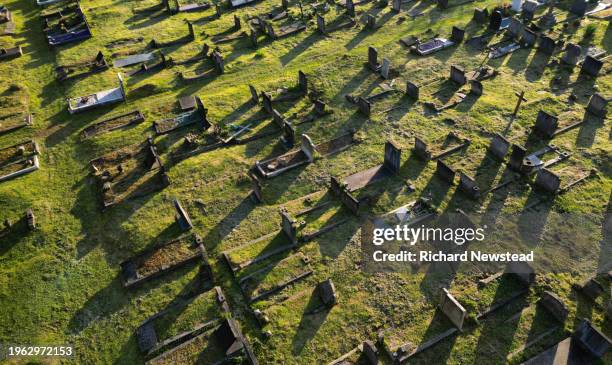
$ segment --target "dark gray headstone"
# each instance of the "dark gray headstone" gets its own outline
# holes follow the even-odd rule
[[[330,279],[328,279],[318,284],[317,289],[320,299],[326,307],[330,308],[337,304],[338,297],[333,281]]]
[[[590,113],[599,117],[604,118],[606,117],[606,109],[608,100],[601,95],[595,92],[591,97],[588,103],[586,110]]]
[[[587,319],[583,319],[572,336],[573,339],[578,342],[580,346],[593,356],[599,359],[602,359],[612,345],[612,341],[600,331],[594,327]]]
[[[286,211],[282,210],[280,211],[281,219],[281,227],[283,231],[293,244],[297,243],[297,232],[296,223],[294,219],[290,217]]]
[[[173,203],[176,211],[175,219],[180,228],[184,231],[192,229],[193,227],[191,220],[188,213],[187,212],[182,206],[178,199],[174,199]]]
[[[465,30],[457,27],[453,25],[452,29],[451,36],[450,40],[456,43],[460,43],[464,40],[465,34]]]
[[[581,68],[581,73],[594,77],[598,76],[599,72],[603,66],[603,61],[601,61],[589,55],[588,54],[585,58]]]
[[[320,116],[326,114],[326,105],[322,100],[318,99],[314,101],[314,106],[315,114]]]
[[[26,217],[26,222],[29,230],[33,230],[36,229],[36,218],[31,208],[28,208],[26,211],[25,215]]]
[[[473,17],[476,22],[482,24],[487,23],[489,20],[489,14],[488,9],[484,8],[485,9],[476,8],[474,11],[474,15]]]
[[[254,104],[258,104],[259,102],[259,96],[254,86],[250,85],[248,85],[251,96],[251,100]]]
[[[567,318],[569,311],[567,307],[559,297],[555,294],[548,291],[544,291],[541,296],[539,302],[546,310],[556,318],[559,322],[564,323]]]
[[[509,160],[507,165],[513,170],[519,172],[523,171],[523,161],[526,156],[526,149],[519,145],[513,144]]]
[[[261,184],[259,180],[256,176],[249,174],[251,178],[251,183],[253,196],[256,201],[256,202],[261,203],[263,202],[263,193]]]
[[[436,0],[438,8],[443,9],[449,8],[448,7],[448,0]]]
[[[415,84],[409,81],[407,81],[406,84],[406,94],[411,98],[417,100],[419,99],[419,87]]]
[[[557,130],[558,124],[558,118],[542,110],[541,109],[538,113],[534,128],[537,133],[547,138],[552,138]]]
[[[384,163],[383,161],[384,166],[394,173],[399,173],[400,168],[401,164],[401,149],[392,142],[388,140],[385,144]]]
[[[392,10],[397,13],[399,13],[401,10],[401,6],[402,0],[392,0]]]
[[[443,180],[449,183],[449,184],[453,184],[456,172],[449,166],[441,160],[437,160],[436,167],[436,174]]]
[[[470,93],[474,95],[479,96],[483,94],[483,86],[481,82],[476,80],[470,80]]]
[[[273,121],[280,127],[282,128],[284,125],[285,119],[281,113],[278,110],[274,109],[273,109],[272,113],[273,117]]]
[[[357,99],[358,109],[362,114],[366,116],[370,116],[371,112],[371,103],[363,97],[360,97]]]
[[[505,271],[507,273],[516,276],[520,281],[529,286],[535,282],[536,276],[535,271],[531,265],[526,262],[517,261],[513,261],[508,264]]]
[[[299,88],[304,94],[308,93],[308,80],[306,75],[300,70],[299,72],[298,70],[298,82]]]
[[[241,22],[240,17],[239,17],[236,15],[234,15],[234,29],[241,29]]]
[[[536,33],[530,30],[525,28],[522,35],[521,42],[525,47],[532,47],[536,44],[537,40],[538,37]]]
[[[507,31],[512,38],[519,39],[521,38],[524,28],[524,26],[522,22],[518,19],[514,17],[510,19],[510,23]]]
[[[363,342],[362,346],[362,350],[366,360],[367,360],[368,365],[378,365],[379,361],[378,360],[378,350],[373,342],[367,340]]]
[[[312,162],[314,158],[316,150],[315,146],[311,139],[308,135],[304,134],[302,134],[301,139],[301,149],[303,153],[307,156],[308,160]]]
[[[570,12],[580,17],[584,16],[586,12],[587,8],[587,1],[585,0],[574,0],[574,1],[570,7]]]
[[[366,29],[375,29],[376,27],[376,18],[374,15],[370,14],[366,14],[365,17],[365,25]]]
[[[390,67],[391,67],[390,60],[386,58],[384,58],[382,62],[381,71],[381,75],[384,79],[388,79],[389,75]]]
[[[267,113],[272,114],[273,112],[272,100],[269,94],[265,92],[262,92],[261,95],[264,109]]]
[[[551,193],[555,193],[559,190],[561,181],[559,177],[551,171],[545,168],[539,170],[536,176],[535,185],[545,191]]]
[[[498,160],[503,160],[507,154],[510,147],[510,142],[500,134],[495,134],[491,140],[488,150],[491,155]]]
[[[464,85],[467,81],[467,80],[464,69],[459,66],[453,65],[451,65],[450,79],[454,82],[460,85]]]
[[[472,199],[476,199],[480,197],[480,190],[476,183],[474,179],[461,171],[460,176],[460,184],[459,186],[460,190],[464,192],[468,197]]]
[[[489,29],[494,30],[492,31],[497,31],[500,29],[503,17],[501,12],[499,10],[495,10],[491,15],[489,21]]]
[[[539,39],[539,50],[545,54],[550,55],[554,53],[556,47],[556,43],[555,40],[548,36],[544,35],[542,35]]]
[[[585,283],[580,286],[580,291],[589,298],[594,301],[602,294],[603,294],[604,290],[603,286],[594,278],[589,278]]]
[[[373,71],[377,71],[378,67],[379,67],[377,57],[378,59],[378,52],[376,48],[370,46],[369,48],[368,46],[368,65]]]
[[[424,141],[417,137],[415,137],[415,140],[414,151],[419,158],[426,161],[430,160],[432,157],[432,155],[428,148],[426,143]]]
[[[521,15],[527,21],[531,21],[533,18],[536,10],[539,4],[536,1],[528,0],[523,3]]]
[[[346,10],[350,17],[355,17],[355,6],[353,0],[346,0]]]
[[[224,59],[221,53],[220,52],[215,50],[211,54],[215,69],[218,74],[223,74],[224,72]]]
[[[326,27],[325,20],[321,15],[317,14],[316,18],[317,26],[318,31],[323,34],[326,34]]]
[[[461,304],[450,294],[446,288],[442,288],[439,307],[443,314],[460,330],[461,330],[465,319],[467,314],[467,312]]]
[[[295,130],[292,124],[290,123],[286,120],[284,120],[283,126],[282,128],[283,134],[282,138],[286,146],[290,148],[294,146],[295,142]]]
[[[580,56],[582,52],[582,48],[578,45],[572,43],[568,43],[564,51],[564,53],[561,59],[562,62],[569,65],[574,66],[578,63],[579,59]]]

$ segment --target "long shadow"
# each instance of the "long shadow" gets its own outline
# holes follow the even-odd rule
[[[311,33],[303,39],[296,45],[286,54],[280,57],[281,65],[285,66],[297,57],[304,52],[318,41],[325,37],[315,31]]]
[[[554,203],[553,197],[546,196],[542,193],[532,189],[526,201],[525,206],[527,207],[540,201],[536,206],[529,209],[523,209],[518,219],[518,229],[522,239],[532,247],[536,247],[539,243],[545,228],[549,214]]]
[[[612,271],[612,263],[610,259],[612,256],[612,232],[609,228],[612,220],[612,191],[611,191],[606,210],[602,224],[602,234],[603,238],[600,244],[600,255],[598,264],[597,273],[605,274]]]
[[[297,357],[302,352],[304,348],[316,335],[318,331],[326,319],[331,309],[325,308],[319,298],[318,291],[316,288],[311,294],[310,298],[302,314],[301,320],[292,341],[292,354]],[[320,312],[312,313],[314,310],[321,307],[323,308]]]
[[[604,126],[604,120],[585,111],[583,118],[583,124],[580,125],[579,131],[576,140],[576,146],[586,148],[592,147],[598,129]]]
[[[27,224],[27,221],[25,215],[16,222],[13,222],[9,232],[4,235],[1,235],[2,229],[0,229],[0,256],[2,256],[8,252],[30,234]]]
[[[457,333],[436,344],[435,347],[425,352],[420,353],[410,360],[408,363],[413,363],[413,360],[424,360],[422,356],[427,356],[426,362],[432,364],[447,364],[452,351],[457,339]],[[436,309],[434,316],[420,342],[423,343],[442,333],[447,329],[451,328],[452,324],[440,310]]]
[[[438,207],[446,196],[451,187],[451,186],[448,182],[444,181],[434,173],[431,177],[426,186],[423,188],[421,197],[428,198],[433,207]]]
[[[212,249],[218,246],[228,234],[232,232],[235,228],[239,226],[241,222],[245,220],[255,208],[255,204],[249,194],[223,218],[213,227],[209,231],[203,240],[204,244],[207,249]]]
[[[525,76],[528,82],[534,82],[540,79],[543,75],[547,65],[549,61],[552,56],[543,52],[539,48],[535,53],[529,64],[525,70]]]

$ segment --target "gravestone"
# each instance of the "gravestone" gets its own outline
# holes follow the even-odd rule
[[[173,202],[176,212],[175,219],[180,228],[184,231],[191,230],[193,227],[190,217],[187,212],[182,206],[179,200],[174,198]]]
[[[188,25],[188,29],[189,39],[194,40],[196,39],[196,35],[193,24],[189,21],[186,21],[187,25]]]
[[[315,114],[319,116],[326,114],[326,105],[322,100],[318,99],[314,101],[314,106]]]
[[[540,109],[537,116],[534,128],[537,133],[548,138],[552,138],[557,130],[558,124],[558,118]]]
[[[575,331],[572,337],[581,347],[590,353],[590,354],[598,359],[602,359],[612,345],[612,341],[596,328],[587,320],[583,319]]]
[[[538,172],[536,176],[535,185],[541,189],[547,192],[552,193],[556,193],[559,189],[561,180],[556,174],[545,168],[541,168]]]
[[[292,244],[297,244],[297,229],[295,220],[291,218],[287,212],[283,210],[280,211],[281,219],[281,227],[283,231],[290,240]]]
[[[256,48],[258,45],[258,34],[256,30],[249,25],[249,30],[250,28],[249,35],[249,39],[251,43],[252,46]]]
[[[239,30],[237,29],[241,29],[241,22],[240,18],[236,15],[234,15],[234,29]]]
[[[512,0],[512,7],[511,5],[512,10],[516,12],[520,12],[521,10],[523,1],[521,0]]]
[[[608,320],[612,319],[612,300],[610,300],[607,307],[607,311],[606,313]]]
[[[490,17],[489,24],[489,29],[494,31],[498,31],[500,29],[503,17],[501,12],[498,10],[493,11],[493,12]]]
[[[467,313],[463,306],[450,294],[446,288],[442,288],[439,307],[443,314],[461,331]]]
[[[29,230],[33,230],[36,229],[36,219],[32,209],[30,208],[28,208],[25,213],[27,225]]]
[[[514,261],[509,263],[506,267],[505,273],[511,274],[516,276],[520,281],[529,286],[535,282],[536,276],[535,270],[526,262]]]
[[[418,157],[422,159],[422,160],[429,161],[432,157],[431,151],[429,151],[427,145],[424,141],[417,137],[415,137],[414,153],[415,152],[417,156]]]
[[[399,13],[401,10],[401,6],[402,0],[392,0],[392,10],[397,13]]]
[[[488,9],[484,8],[485,9],[475,8],[473,17],[476,23],[483,24],[488,22],[489,20],[489,14]]]
[[[556,43],[555,40],[548,36],[544,35],[542,35],[539,39],[539,50],[545,54],[550,55],[554,53],[556,47]]]
[[[222,350],[226,356],[229,356],[236,353],[240,351],[244,348],[244,344],[242,336],[237,324],[233,318],[227,318],[222,321],[220,326],[214,331],[214,335]]]
[[[342,188],[341,184],[340,183],[335,177],[331,176],[330,179],[330,190],[331,190],[333,194],[338,196],[341,194]]]
[[[251,96],[251,102],[252,102],[257,105],[259,102],[259,96],[256,89],[252,85],[248,85]]]
[[[273,113],[273,109],[272,102],[271,98],[269,94],[265,92],[262,92],[261,95],[263,103],[264,110],[268,113],[271,114]]]
[[[591,97],[586,108],[587,112],[602,118],[606,118],[606,109],[608,100],[600,94],[596,93],[591,96]]]
[[[263,201],[263,193],[261,184],[259,180],[255,175],[249,174],[252,184],[252,189],[253,197],[257,203],[262,203]]]
[[[359,112],[360,112],[366,116],[370,116],[371,112],[371,103],[366,99],[360,96],[357,100],[358,108]]]
[[[464,85],[467,81],[467,80],[464,69],[459,66],[453,65],[451,65],[450,79],[454,82],[460,85]]]
[[[476,80],[470,80],[470,93],[477,96],[481,96],[483,93],[483,86],[481,82]]]
[[[323,34],[326,34],[326,27],[325,20],[321,15],[317,14],[316,18],[317,26],[318,31]]]
[[[520,39],[524,29],[523,23],[518,19],[513,17],[510,19],[510,23],[507,31],[512,38],[516,39]]]
[[[385,167],[394,173],[398,174],[400,169],[401,163],[401,149],[392,142],[388,140],[385,144],[385,148],[384,161],[383,163]]]
[[[377,59],[378,55],[378,52],[376,48],[370,46],[369,48],[368,46],[368,65],[373,71],[377,71],[379,66]]]
[[[215,50],[214,50],[211,55],[214,65],[215,69],[218,74],[223,74],[224,72],[224,61],[223,57],[219,51]]]
[[[284,121],[282,128],[283,133],[282,140],[286,146],[287,148],[291,148],[294,146],[295,142],[295,129],[294,129],[292,124],[285,120]]]
[[[580,17],[584,16],[586,12],[587,6],[587,1],[585,0],[575,0],[570,7],[570,12]]]
[[[539,5],[537,1],[527,0],[523,3],[523,4],[521,13],[526,22],[528,22],[532,20],[534,16],[536,10]]]
[[[376,18],[374,15],[370,14],[366,14],[365,17],[365,25],[366,29],[375,29],[376,27]]]
[[[460,176],[460,183],[459,187],[469,198],[473,199],[477,199],[480,195],[480,191],[474,179],[461,171]]]
[[[391,65],[390,64],[390,60],[386,58],[384,58],[382,62],[381,71],[381,75],[384,79],[388,79]]]
[[[353,0],[346,0],[346,10],[350,17],[355,17],[355,6]]]
[[[282,0],[281,2],[281,6],[283,10],[287,11],[289,7],[289,3],[288,0]]]
[[[513,170],[518,172],[522,172],[523,166],[523,161],[526,156],[526,149],[519,145],[513,144],[510,156],[508,163],[509,168]]]
[[[265,22],[265,29],[266,33],[270,38],[275,39],[276,39],[276,36],[274,28],[272,23],[270,22]]]
[[[555,294],[549,291],[544,291],[541,296],[539,302],[547,311],[555,317],[559,322],[564,323],[567,318],[569,311],[567,307],[559,297]]]
[[[603,61],[601,61],[589,55],[587,55],[584,60],[582,64],[581,70],[580,72],[584,74],[588,75],[592,77],[597,77],[600,71],[603,66]]]
[[[602,294],[603,294],[604,290],[603,286],[594,278],[590,278],[580,287],[580,291],[590,299],[594,301]]]
[[[452,28],[450,40],[458,44],[459,43],[460,43],[464,40],[465,34],[465,30],[457,27],[455,26],[452,27]]]
[[[324,305],[328,308],[332,308],[336,303],[337,305],[338,297],[333,281],[330,278],[318,284],[317,289],[318,294],[320,299]]]
[[[574,66],[578,63],[580,55],[581,55],[582,49],[580,46],[572,43],[568,43],[564,51],[564,53],[561,59],[562,62],[568,65]]]
[[[281,129],[284,125],[285,119],[281,113],[275,109],[274,108],[272,113],[273,115],[273,120]]]
[[[379,361],[378,360],[378,350],[374,343],[371,341],[367,340],[363,342],[362,346],[362,350],[365,357],[367,361],[368,365],[378,365]]]
[[[302,133],[301,138],[301,149],[308,159],[308,161],[312,162],[314,158],[316,150],[315,146],[311,139],[308,135]]]
[[[456,172],[449,166],[441,160],[437,160],[436,165],[436,174],[443,180],[447,182],[452,185],[454,182]]]
[[[215,9],[215,14],[217,18],[220,18],[222,14],[222,10],[219,4],[215,3],[214,5]]]
[[[406,84],[406,94],[411,98],[417,100],[419,99],[419,87],[415,84],[409,81],[407,81]]]
[[[447,9],[448,7],[448,0],[436,0],[438,8],[443,9]]]
[[[298,72],[298,83],[300,91],[301,91],[305,94],[309,93],[308,92],[308,82],[307,77],[301,70],[299,71]]]
[[[496,133],[491,140],[488,150],[491,155],[496,159],[500,161],[504,159],[510,147],[510,142],[504,137],[500,134]]]
[[[525,28],[521,39],[521,43],[526,47],[533,47],[536,43],[538,38],[537,34],[529,29]]]

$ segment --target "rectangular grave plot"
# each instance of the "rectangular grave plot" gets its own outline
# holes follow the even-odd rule
[[[254,271],[247,279],[240,282],[242,291],[251,303],[264,299],[281,291],[288,286],[302,280],[312,274],[312,272],[307,257],[300,253],[297,253],[282,260],[273,265],[261,268],[261,271]]]
[[[0,149],[0,169],[15,162],[21,161],[28,157],[39,154],[39,150],[37,144],[33,141],[24,142]]]
[[[383,179],[388,177],[393,176],[393,172],[391,171],[383,165],[379,165],[366,170],[365,170],[349,176],[344,179],[344,183],[347,185],[347,189],[351,192],[355,191]]]
[[[136,110],[131,112],[115,116],[104,120],[94,124],[86,128],[82,132],[82,138],[89,138],[101,134],[124,128],[133,125],[141,123],[145,120],[144,116],[140,111]]]
[[[184,113],[172,118],[170,118],[155,122],[154,127],[157,135],[168,133],[179,128],[199,123],[202,123],[203,126],[209,126],[208,122],[207,122],[205,117],[202,116],[203,111],[197,109],[192,111]]]
[[[222,344],[217,339],[214,335],[214,329],[211,329],[151,359],[144,364],[149,365],[167,365],[183,363],[197,363],[200,361],[204,364],[220,364],[225,358],[225,353],[222,348]]]
[[[39,169],[39,160],[37,155],[34,155],[0,166],[0,182],[6,181],[19,176],[35,171]]]
[[[6,134],[33,124],[32,121],[32,115],[27,115],[29,116],[22,117],[2,119],[0,117],[0,135]]]
[[[323,156],[334,154],[344,150],[348,148],[355,142],[354,137],[354,133],[351,132],[340,136],[334,139],[316,145],[316,150]]]
[[[286,256],[295,246],[287,236],[282,231],[278,233],[264,236],[232,250],[225,251],[224,255],[230,267],[235,273],[251,265],[276,259],[277,261],[281,257]]]
[[[268,160],[262,161],[258,161],[256,165],[258,172],[263,176],[268,178],[276,176],[290,169],[300,166],[309,162],[307,155],[301,150],[296,150]]]
[[[124,287],[132,287],[138,285],[179,268],[190,263],[203,259],[205,251],[199,240],[194,236],[185,236],[178,239],[170,241],[154,247],[122,263],[121,264]]]

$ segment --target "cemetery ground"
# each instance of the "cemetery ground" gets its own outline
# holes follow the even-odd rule
[[[594,275],[597,265],[609,265],[610,255],[598,250],[606,238],[601,221],[612,205],[611,120],[585,114],[585,107],[594,92],[609,97],[612,83],[609,60],[596,78],[579,76],[579,66],[571,70],[539,52],[534,48],[523,48],[497,59],[486,59],[486,53],[463,42],[427,56],[413,55],[399,40],[409,35],[449,37],[453,26],[466,29],[465,40],[485,32],[488,27],[472,20],[475,7],[492,9],[504,2],[484,0],[441,9],[428,0],[403,3],[400,14],[373,1],[357,6],[357,19],[367,12],[377,17],[377,29],[366,29],[362,23],[321,34],[310,6],[303,6],[307,30],[275,40],[260,34],[256,49],[247,37],[214,45],[214,36],[234,34],[234,15],[241,17],[243,32],[249,15],[263,15],[281,6],[280,2],[265,0],[232,10],[224,4],[220,19],[214,17],[215,10],[174,14],[133,12],[158,4],[154,1],[87,0],[80,3],[94,37],[81,42],[50,48],[42,31],[41,9],[34,1],[8,0],[3,4],[13,12],[16,35],[0,37],[0,48],[22,46],[23,56],[0,64],[0,127],[31,114],[33,123],[0,135],[0,149],[33,139],[39,147],[39,170],[0,183],[0,219],[15,223],[0,239],[0,344],[73,344],[76,355],[60,362],[90,364],[143,364],[136,331],[143,321],[175,303],[188,309],[202,278],[199,265],[186,265],[133,288],[124,288],[120,264],[149,248],[174,240],[184,233],[175,222],[174,198],[179,198],[206,250],[215,284],[224,291],[233,315],[261,364],[326,364],[381,334],[392,352],[405,343],[408,352],[454,326],[437,308],[440,289],[445,286],[469,313],[462,332],[407,360],[411,364],[486,364],[521,363],[569,336],[584,317],[610,338],[612,321],[605,308],[610,300],[610,277],[597,278],[606,290],[593,302],[573,287]],[[501,213],[524,218],[523,224],[535,246],[550,244],[571,236],[577,227],[562,223],[567,212],[583,217],[582,230],[590,233],[587,246],[561,246],[552,261],[583,254],[601,258],[554,274],[539,274],[525,295],[484,320],[476,321],[477,313],[525,288],[516,278],[503,276],[482,287],[477,282],[491,274],[468,268],[451,278],[424,270],[412,274],[362,272],[361,227],[365,216],[383,214],[423,197],[440,213],[458,208],[491,220],[512,239],[517,228],[494,220]],[[597,168],[597,174],[558,196],[539,195],[522,180],[474,200],[460,193],[458,185],[448,186],[435,177],[436,163],[421,161],[412,150],[416,136],[437,149],[451,131],[470,140],[470,145],[444,158],[452,167],[473,176],[484,191],[514,175],[486,156],[489,142],[496,132],[533,152],[552,143],[572,156],[550,168],[561,177],[562,187]],[[309,95],[272,103],[293,125],[298,136],[305,132],[317,145],[355,130],[355,145],[261,181],[263,203],[253,200],[248,172],[256,163],[287,152],[274,121],[252,102],[248,84],[277,98],[281,87],[296,91],[299,70],[307,74]],[[92,174],[90,160],[144,141],[150,135],[170,183],[102,210],[102,188]],[[195,41],[161,48],[176,65],[125,76],[127,101],[76,114],[68,113],[66,99],[117,87],[117,73],[138,70],[138,66],[106,69],[81,78],[57,81],[55,67],[94,58],[100,50],[110,61],[149,51],[148,41],[171,42],[187,35],[186,19],[194,23]],[[341,179],[382,163],[387,139],[402,149],[400,172],[353,193],[368,200],[357,217],[328,192],[330,177]],[[555,35],[570,42],[612,52],[612,28],[608,20],[588,17],[555,28]],[[215,126],[204,132],[197,123],[157,136],[152,123],[179,115],[178,97],[197,95],[208,110],[207,119]],[[280,229],[282,207],[302,226],[300,235],[307,235],[336,222],[335,228],[232,272],[223,252],[237,265],[291,243]],[[478,97],[448,79],[451,64],[472,72],[484,63],[499,72],[495,77],[482,81],[484,92]],[[540,109],[559,117],[561,126],[585,119],[584,123],[547,141],[533,135],[532,128]],[[213,70],[212,60],[179,64],[200,54],[204,43],[219,47],[225,63],[224,73],[186,81],[179,75]],[[81,132],[94,123],[139,109],[146,120],[87,137]],[[544,291],[553,291],[569,308],[569,317],[562,323],[536,303]],[[224,139],[249,124],[248,136],[271,132],[247,142],[205,149],[214,128]],[[383,82],[397,90],[372,99],[370,116],[363,115],[344,95],[368,96],[380,93]],[[366,66],[370,45],[392,64],[386,80]],[[316,285],[331,278],[339,297],[336,306],[322,308]],[[169,337],[196,324],[194,309],[184,311],[188,324],[162,322]],[[265,292],[308,270],[313,273],[250,304],[248,294]],[[435,112],[424,103],[445,104],[461,87],[469,95],[454,107]],[[17,223],[29,207],[36,214],[37,228],[31,231]],[[334,112],[311,120],[313,99],[320,99]],[[407,80],[421,86],[418,103],[404,94]],[[289,24],[301,18],[298,3],[289,0]],[[345,11],[332,5],[324,17],[330,22]],[[526,101],[512,118],[517,96],[523,90]],[[213,309],[201,310],[201,323],[214,318]],[[254,311],[259,308],[269,319],[261,324]],[[559,13],[567,14],[568,1],[558,2]],[[358,353],[347,358],[355,363],[367,363]],[[378,344],[382,364],[392,362]],[[110,47],[111,42],[130,39],[124,45]],[[193,154],[184,137],[196,142]],[[610,352],[599,363],[612,364]],[[240,279],[253,274],[241,289]]]

